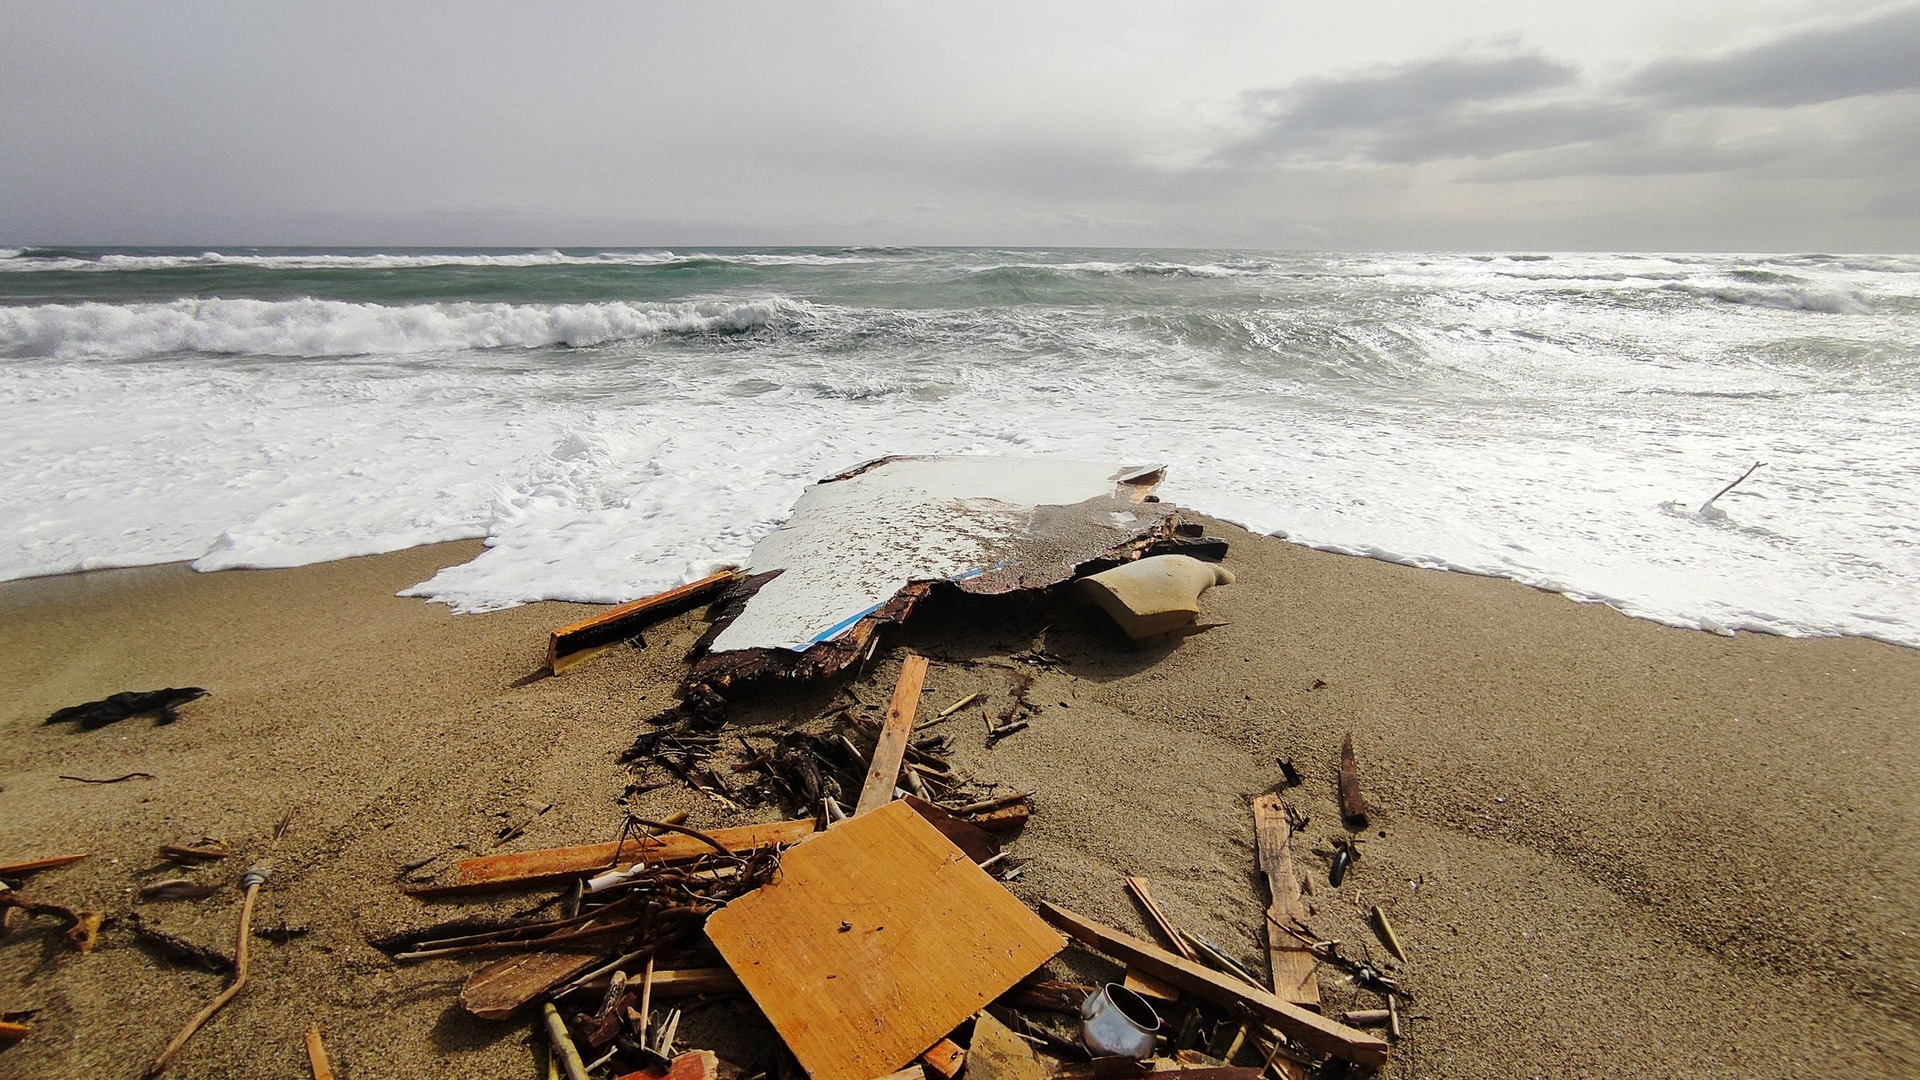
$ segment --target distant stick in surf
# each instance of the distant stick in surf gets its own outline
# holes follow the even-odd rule
[[[1749,477],[1755,471],[1765,463],[1756,461],[1750,468],[1703,503],[1696,512],[1696,516],[1704,516],[1717,500],[1732,490]]]

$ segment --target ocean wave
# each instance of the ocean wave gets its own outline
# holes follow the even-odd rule
[[[738,334],[794,323],[806,308],[796,301],[777,297],[753,301],[660,304],[610,303],[543,305],[468,302],[395,306],[325,300],[182,299],[166,303],[114,305],[96,303],[0,307],[0,358],[125,359],[190,353],[290,357],[398,355],[462,350],[589,346],[669,335]]]
[[[1872,308],[1865,296],[1858,291],[1794,286],[1731,285],[1714,286],[1679,284],[1666,287],[1688,295],[1736,305],[1832,314],[1865,314]]]
[[[129,253],[60,248],[0,249],[0,272],[130,272],[231,267],[271,270],[383,270],[458,267],[480,268],[601,267],[669,268],[704,265],[762,267],[859,265],[877,261],[871,254],[795,252],[788,253],[676,252],[669,250],[619,251],[571,254],[552,249],[520,252],[329,253],[321,252],[252,253],[199,252]]]

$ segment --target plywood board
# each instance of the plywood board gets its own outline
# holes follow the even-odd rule
[[[1285,924],[1290,920],[1304,920],[1306,915],[1290,854],[1290,826],[1278,795],[1267,794],[1254,798],[1253,807],[1259,863],[1269,885],[1272,900],[1268,914]],[[1273,988],[1277,997],[1316,1010],[1320,1007],[1315,958],[1305,945],[1267,920],[1266,927]]]
[[[1063,947],[1065,940],[908,806],[897,802],[848,820],[784,853],[779,878],[709,916],[706,933],[813,1080],[868,1080],[901,1069],[968,1017],[1033,972]]]

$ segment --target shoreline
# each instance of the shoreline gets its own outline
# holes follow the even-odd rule
[[[1320,932],[1360,942],[1369,905],[1386,907],[1410,950],[1405,976],[1419,1003],[1385,1076],[1484,1076],[1612,1070],[1626,1075],[1902,1075],[1920,1065],[1920,751],[1914,741],[1920,650],[1861,637],[1800,638],[1676,629],[1514,581],[1334,554],[1216,524],[1239,580],[1202,598],[1218,629],[1165,645],[1119,650],[1072,614],[931,612],[889,638],[858,692],[884,700],[904,647],[934,658],[928,701],[1004,691],[984,663],[1044,644],[1063,664],[1037,673],[1032,729],[989,749],[962,735],[957,764],[1037,794],[1035,818],[1009,849],[1030,866],[1014,889],[1144,933],[1119,875],[1148,875],[1168,912],[1263,973],[1248,799],[1280,782],[1276,758],[1296,759],[1307,782],[1285,794],[1313,819],[1293,849]],[[14,688],[0,714],[12,759],[0,768],[0,861],[91,849],[90,859],[27,879],[27,895],[143,917],[179,935],[230,950],[232,897],[135,905],[129,891],[155,876],[154,845],[218,837],[255,859],[282,812],[295,811],[256,921],[307,933],[257,950],[255,984],[192,1043],[182,1065],[202,1076],[298,1073],[300,1030],[317,1018],[357,1076],[513,1075],[527,1068],[523,1023],[482,1024],[452,1005],[464,964],[395,967],[365,939],[467,912],[401,897],[394,869],[419,858],[592,841],[616,830],[628,771],[614,763],[653,712],[669,703],[700,618],[684,615],[563,677],[528,682],[552,629],[598,607],[548,602],[472,617],[392,593],[483,550],[473,539],[288,569],[198,573],[177,562],[0,582],[0,680]],[[113,928],[93,956],[71,955],[39,923],[0,943],[0,1011],[38,1007],[35,1036],[0,1053],[0,1073],[134,1075],[219,980],[161,964]],[[1326,885],[1326,842],[1338,833],[1327,769],[1344,733],[1352,730],[1376,819],[1357,867],[1339,890]],[[140,718],[86,733],[40,724],[52,709],[121,690],[199,684],[214,691],[165,728]],[[752,733],[824,710],[831,689],[743,695],[733,723]],[[685,808],[698,828],[740,823],[703,798],[670,784],[633,803],[654,818]],[[64,782],[58,774],[106,777],[138,770],[155,778],[105,786]],[[533,815],[524,837],[496,844],[500,826]],[[704,1024],[736,1023],[722,1004]]]

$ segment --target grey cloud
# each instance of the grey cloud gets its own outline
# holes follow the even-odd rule
[[[1755,47],[1708,59],[1672,59],[1649,65],[1627,82],[1627,90],[1669,105],[1727,105],[1781,107],[1814,104],[1860,96],[1920,90],[1920,5],[1889,11],[1851,25],[1810,30]]]
[[[1420,134],[1437,120],[1473,113],[1491,104],[1570,84],[1576,70],[1538,55],[1513,56],[1441,58],[1341,79],[1313,79],[1284,88],[1249,92],[1243,96],[1243,107],[1260,121],[1256,132],[1219,152],[1218,159],[1231,164],[1262,164],[1323,155],[1329,147],[1344,147],[1362,157],[1372,157],[1370,144],[1375,138],[1406,149],[1420,142]]]
[[[1468,111],[1438,117],[1434,123],[1401,126],[1380,138],[1373,148],[1373,160],[1390,164],[1415,164],[1451,158],[1492,158],[1517,152],[1550,149],[1644,130],[1650,120],[1643,109],[1630,104],[1600,103],[1558,103],[1534,106]]]

